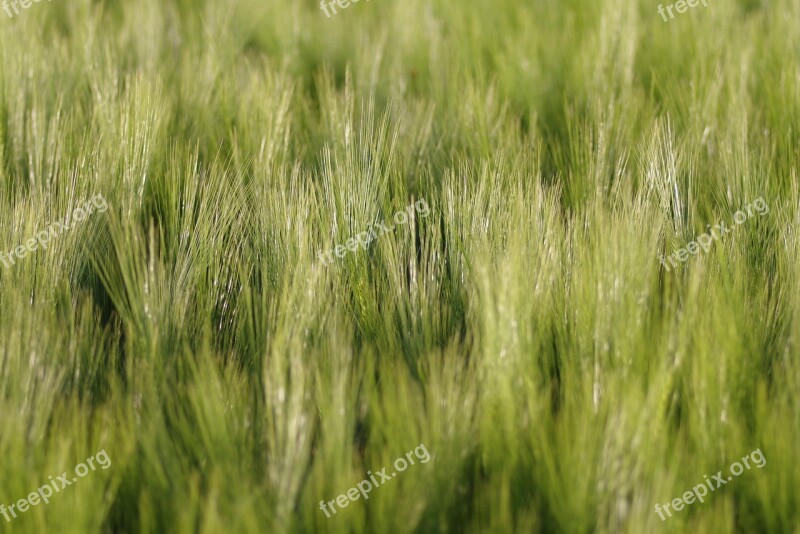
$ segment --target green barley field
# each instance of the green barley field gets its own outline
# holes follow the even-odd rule
[[[791,533],[800,529],[800,0],[683,0],[661,5],[652,0],[325,0],[11,0],[0,2],[0,533]]]

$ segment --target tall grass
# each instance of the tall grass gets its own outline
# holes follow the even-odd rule
[[[653,2],[614,0],[449,0],[362,1],[327,19],[315,1],[205,0],[39,2],[10,20],[0,13],[0,251],[8,252],[94,194],[103,194],[111,207],[0,274],[0,503],[9,505],[102,448],[113,464],[0,527],[11,532],[796,532],[800,526],[799,244],[800,4],[794,0],[710,2],[664,24]],[[768,461],[662,523],[653,506],[670,500],[758,447]],[[328,519],[317,503],[330,500],[422,442],[433,460],[416,466]],[[761,195],[771,209],[669,273],[657,262]],[[317,257],[419,198],[430,204],[431,216],[413,219],[368,247],[326,267]]]

